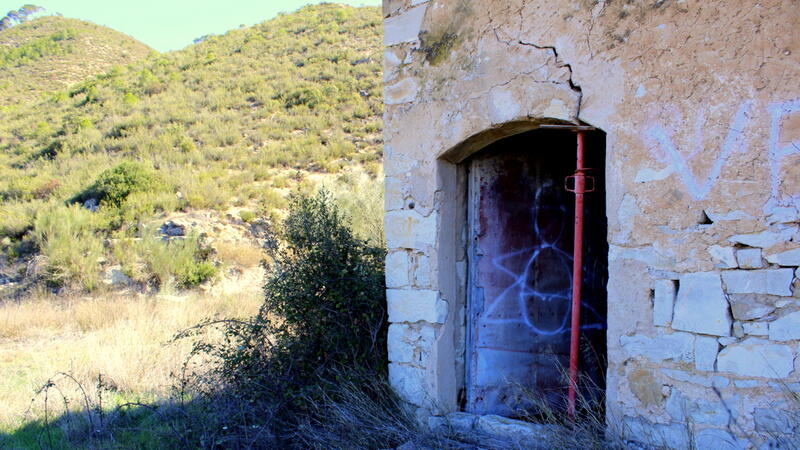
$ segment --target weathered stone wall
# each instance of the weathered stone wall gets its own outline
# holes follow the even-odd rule
[[[607,413],[633,433],[680,447],[688,442],[687,423],[700,447],[722,439],[745,446],[735,439],[753,433],[792,433],[785,412],[798,407],[785,392],[800,389],[800,370],[795,366],[800,345],[800,72],[800,8],[796,1],[575,1],[385,0],[385,138],[387,277],[390,322],[390,379],[402,397],[436,415],[458,410],[458,393],[464,383],[465,222],[464,173],[459,163],[494,140],[533,128],[542,120],[583,121],[607,132],[607,201],[609,256]]]

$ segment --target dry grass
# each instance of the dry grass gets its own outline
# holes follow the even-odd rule
[[[19,303],[0,304],[0,381],[0,430],[15,430],[26,420],[38,418],[36,407],[25,417],[35,391],[59,371],[69,373],[85,386],[95,386],[100,375],[114,386],[119,401],[155,399],[166,395],[173,382],[171,375],[179,370],[189,350],[190,342],[168,343],[176,332],[209,317],[244,317],[254,314],[261,302],[260,286],[256,285],[244,293],[233,296],[218,296],[198,294],[166,297],[125,296],[118,294],[77,298],[59,298],[47,295],[39,295]]]
[[[218,245],[216,249],[216,257],[223,262],[244,268],[252,268],[258,266],[264,258],[264,253],[262,249],[252,245],[230,244]]]

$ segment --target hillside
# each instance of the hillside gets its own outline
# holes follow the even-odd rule
[[[140,42],[122,33],[84,21],[53,16],[38,18],[0,31],[0,106],[38,99],[41,94],[61,89],[108,70],[115,65],[123,66],[145,57],[154,51]]]
[[[181,51],[151,55],[125,66],[115,65],[105,73],[49,95],[44,99],[1,108],[0,142],[0,280],[36,276],[51,286],[96,289],[100,269],[119,263],[124,273],[139,282],[157,286],[169,278],[186,286],[201,282],[213,273],[199,239],[187,239],[180,245],[168,245],[141,237],[154,235],[154,220],[178,211],[215,210],[224,213],[235,207],[245,222],[283,207],[288,187],[308,185],[310,179],[340,172],[379,174],[382,142],[381,63],[381,18],[379,8],[355,8],[329,4],[305,8],[249,28],[242,28],[208,38]],[[21,80],[24,67],[57,67],[67,58],[87,57],[78,44],[66,54],[45,55],[27,65],[0,69],[1,76]],[[76,23],[49,17],[10,29],[6,41],[31,27],[52,23]],[[130,56],[139,49],[131,43]]]

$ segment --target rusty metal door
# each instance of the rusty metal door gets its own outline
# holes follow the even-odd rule
[[[469,202],[468,219],[470,224],[467,361],[467,410],[476,413],[515,416],[530,408],[532,397],[556,402],[565,395],[565,371],[569,361],[569,347],[574,198],[564,188],[564,179],[574,171],[574,149],[543,148],[539,151],[520,138],[496,144],[474,158],[469,165]],[[604,321],[589,304],[581,329],[604,328]]]

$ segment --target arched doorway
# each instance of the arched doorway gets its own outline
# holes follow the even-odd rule
[[[535,405],[542,400],[559,409],[565,405],[570,348],[573,244],[574,232],[574,195],[565,188],[565,178],[574,174],[576,166],[576,136],[574,131],[537,129],[501,139],[487,146],[465,161],[468,182],[467,219],[468,284],[467,288],[466,387],[465,410],[476,414],[499,414],[512,417],[536,413]],[[581,394],[592,395],[603,389],[606,364],[606,292],[608,253],[605,202],[605,135],[598,130],[586,134],[586,167],[593,168],[594,191],[586,196],[584,238],[580,352]]]

